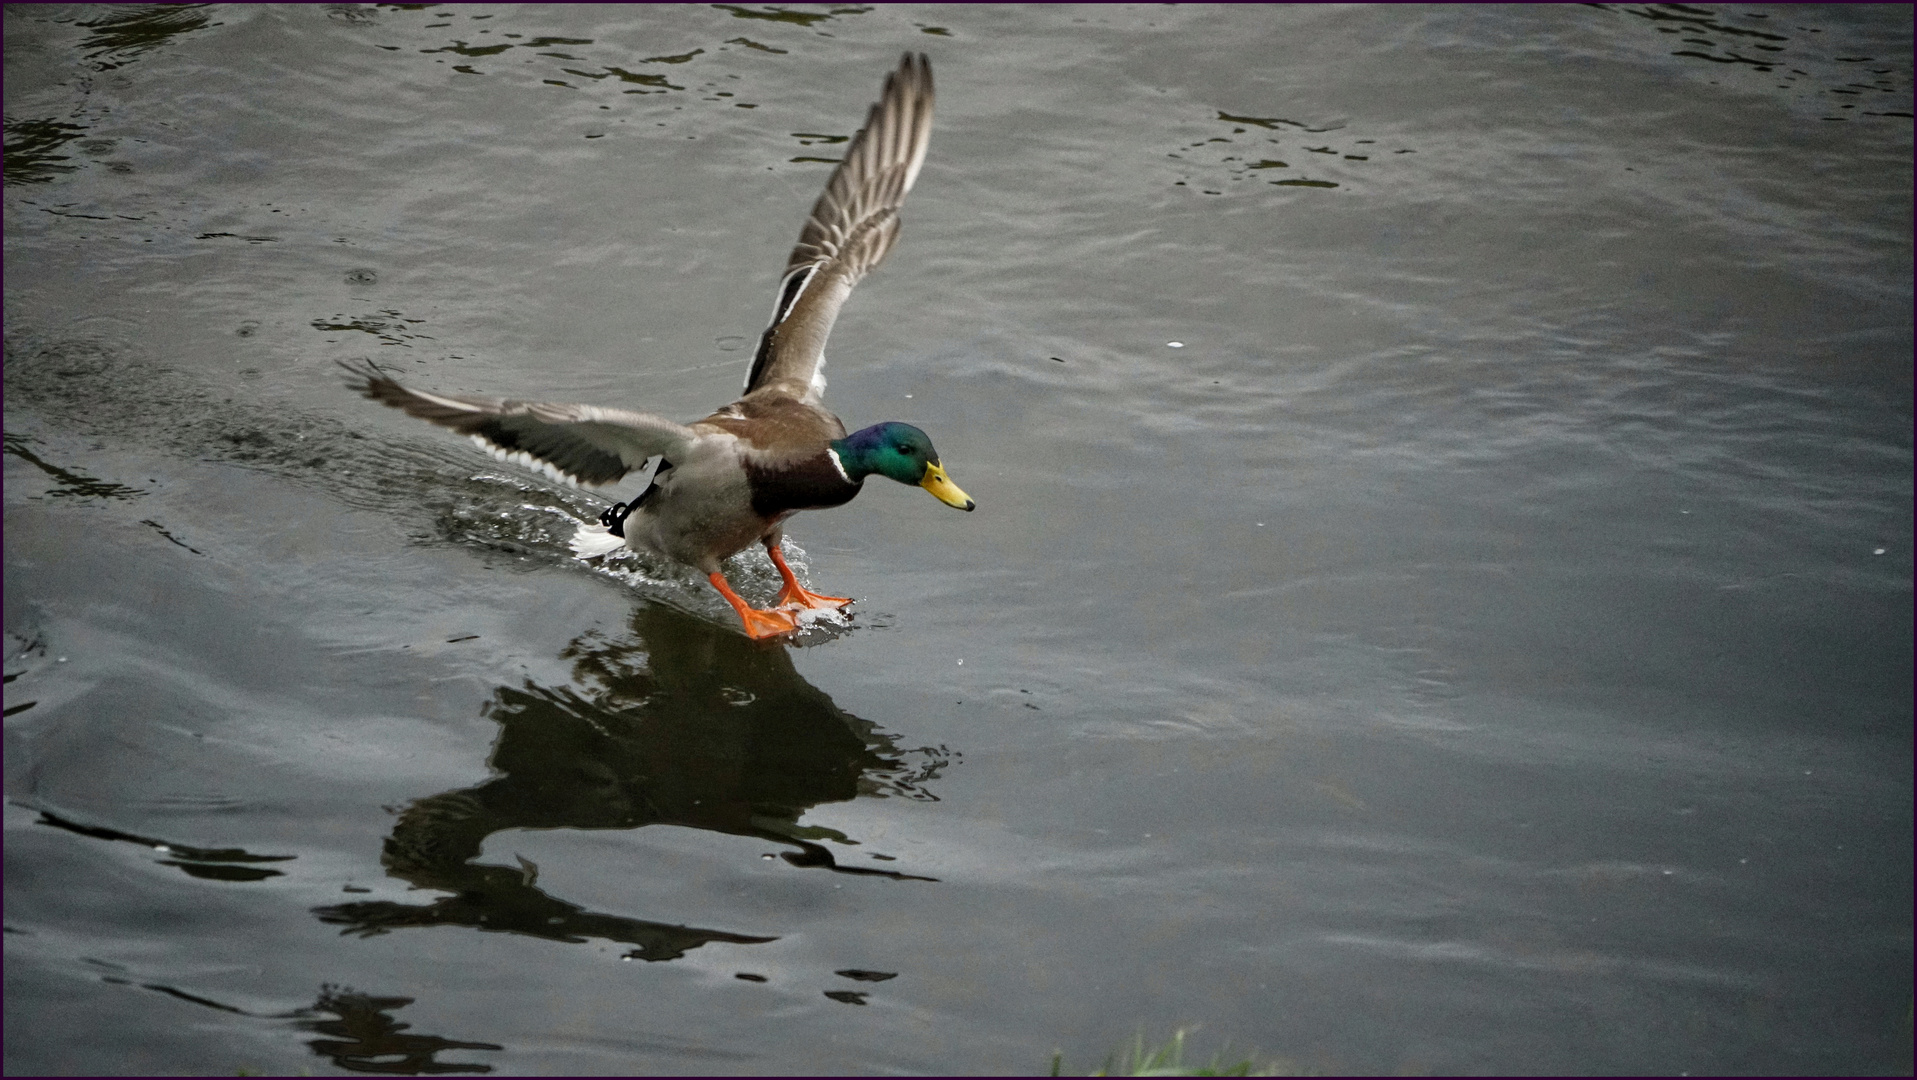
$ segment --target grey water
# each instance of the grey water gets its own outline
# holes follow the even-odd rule
[[[5,1066],[7,1073],[1008,1073],[1092,1069],[1136,1034],[1300,1071],[1351,1073],[1895,1073],[1912,1067],[1912,46],[1910,6],[331,5],[9,6],[5,15]],[[831,341],[826,403],[854,427],[890,419],[922,426],[980,510],[965,516],[890,483],[787,527],[809,585],[857,600],[850,625],[756,645],[696,572],[636,559],[588,566],[565,547],[574,525],[625,493],[565,489],[347,392],[335,361],[368,358],[424,389],[621,405],[689,420],[734,397],[802,217],[902,51],[929,54],[940,93],[930,152],[893,254],[853,295]],[[729,571],[761,603],[778,581],[756,551]]]

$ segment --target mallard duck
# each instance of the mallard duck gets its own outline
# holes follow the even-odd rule
[[[821,406],[825,341],[852,288],[886,256],[900,235],[898,211],[921,169],[928,147],[934,95],[930,65],[924,54],[908,54],[887,79],[881,96],[816,202],[786,265],[771,322],[761,336],[740,398],[702,419],[683,425],[650,414],[586,404],[553,404],[428,392],[403,386],[367,362],[353,366],[350,386],[366,397],[469,436],[497,458],[530,466],[573,485],[609,485],[659,459],[648,488],[629,502],[614,505],[573,541],[582,554],[611,552],[623,545],[661,555],[698,568],[738,614],[749,637],[768,638],[796,631],[805,613],[842,609],[851,599],[812,593],[800,584],[781,553],[782,525],[797,511],[841,506],[855,497],[871,474],[922,487],[947,505],[971,512],[976,504],[947,475],[928,435],[908,423],[884,422],[848,434],[840,420]],[[774,609],[754,609],[730,587],[719,563],[756,542],[762,545],[785,583]]]

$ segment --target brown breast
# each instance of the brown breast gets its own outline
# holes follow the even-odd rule
[[[734,433],[745,445],[744,465],[752,495],[752,511],[772,522],[799,510],[833,507],[849,502],[860,490],[862,485],[847,480],[829,454],[829,442],[845,436],[843,424],[831,413],[781,394],[758,393],[746,396],[700,422]]]
[[[775,465],[757,463],[749,456],[746,462],[746,470],[752,494],[752,510],[768,520],[777,520],[796,511],[839,506],[851,500],[862,489],[860,484],[846,480],[830,457],[826,448],[822,447],[816,455]]]

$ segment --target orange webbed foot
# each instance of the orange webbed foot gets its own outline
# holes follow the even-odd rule
[[[814,593],[804,588],[799,582],[784,558],[780,547],[776,544],[767,544],[767,552],[784,581],[784,586],[779,596],[779,606],[783,608],[790,607],[807,610],[837,610],[852,602],[852,598],[837,597]]]
[[[729,585],[721,573],[715,572],[709,574],[709,582],[716,588],[739,615],[745,632],[750,639],[761,640],[795,632],[801,627],[798,619],[788,612],[777,610],[762,610],[751,608]]]
[[[778,599],[780,608],[793,607],[810,610],[839,609],[852,602],[852,598],[836,597],[813,593],[794,582],[782,589]]]
[[[762,640],[796,632],[800,627],[798,620],[791,614],[778,610],[760,610],[747,608],[739,612],[747,636],[755,640]]]

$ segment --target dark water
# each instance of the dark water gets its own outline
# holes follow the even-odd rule
[[[1142,1027],[1333,1072],[1891,1072],[1910,1069],[1912,977],[1912,156],[1910,7],[576,7],[23,7],[6,10],[6,1068],[8,1072],[1008,1072],[1091,1066]],[[334,360],[366,356],[437,389],[625,404],[687,419],[731,399],[803,213],[902,49],[930,52],[941,91],[932,149],[894,255],[853,297],[833,339],[828,401],[853,427],[891,418],[924,426],[980,512],[962,516],[890,484],[789,528],[812,586],[860,599],[850,628],[756,647],[693,572],[634,561],[598,572],[570,559],[564,540],[600,499],[549,485],[343,391]],[[741,558],[734,579],[762,601],[777,588],[764,559]]]

